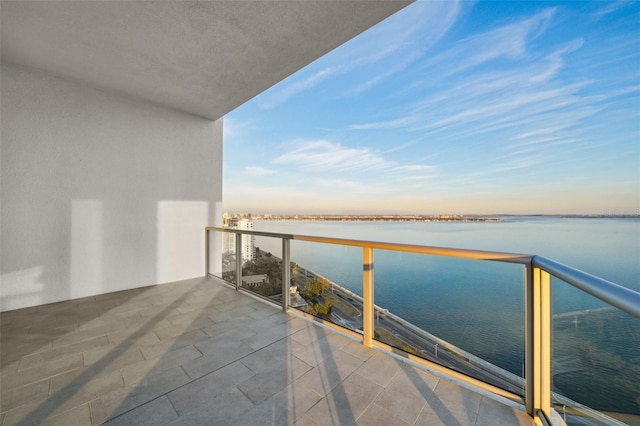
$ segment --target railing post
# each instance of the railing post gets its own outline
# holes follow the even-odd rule
[[[530,262],[526,265],[525,274],[525,378],[525,407],[526,411],[531,417],[535,417],[534,398],[534,391],[535,387],[534,380],[534,324],[534,271],[533,266]]]
[[[290,240],[283,237],[282,242],[282,306],[283,312],[287,312],[289,306],[290,300],[289,301],[290,293],[290,279],[291,281],[290,272]]]
[[[241,287],[242,277],[242,234],[238,232],[235,237],[236,237],[236,291]]]
[[[363,321],[363,344],[366,346],[371,346],[372,344],[374,333],[374,275],[373,248],[363,247],[363,313],[362,317]]]
[[[539,403],[537,404],[548,420],[551,419],[551,391],[552,387],[551,378],[552,347],[551,324],[552,313],[551,312],[551,278],[549,273],[540,269],[540,286],[539,295],[540,315],[539,319],[540,335],[540,349],[539,353],[540,365],[540,391],[538,394]]]
[[[547,419],[551,419],[551,305],[550,274],[540,269],[534,267],[531,263],[526,266],[525,289],[525,314],[526,318],[525,331],[526,340],[525,355],[525,404],[527,413],[534,418],[543,414]]]
[[[209,276],[210,270],[210,248],[209,231],[206,227],[205,230],[205,277]]]

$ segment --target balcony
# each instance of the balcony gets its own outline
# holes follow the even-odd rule
[[[552,321],[567,322],[549,311],[550,291],[560,280],[600,298],[634,318],[639,318],[640,294],[542,258],[517,254],[484,252],[213,228],[205,229],[208,276],[5,312],[0,315],[2,361],[0,424],[281,424],[457,424],[461,425],[502,424],[622,424],[618,420],[575,402],[554,391],[550,380],[558,365],[551,349]],[[526,330],[525,368],[521,377],[505,371],[403,320],[400,314],[374,304],[373,253],[386,250],[440,257],[454,257],[512,264],[525,269],[523,326]],[[310,314],[302,303],[294,303],[287,290],[275,298],[257,295],[252,280],[244,280],[246,288],[230,283],[245,275],[241,264],[225,264],[216,236],[233,234],[240,259],[243,236],[271,238],[281,244],[281,283],[291,283],[291,242],[337,245],[363,251],[362,293],[344,293],[362,310],[359,324],[339,324],[325,316]],[[396,321],[404,330],[436,345],[416,352],[379,333],[380,317]],[[313,274],[298,265],[297,273]],[[262,286],[278,281],[263,279]],[[455,357],[463,362],[450,364]]]
[[[68,425],[115,424],[201,424],[276,425],[289,424],[484,425],[525,425],[533,423],[523,406],[437,372],[426,371],[423,366],[364,345],[357,340],[294,314],[287,314],[274,305],[237,291],[217,277],[199,278],[1,313],[2,383],[0,424],[63,424]]]
[[[224,271],[219,242],[212,238],[205,261],[202,230],[222,217],[222,165],[223,115],[410,3],[394,0],[369,2],[111,2],[2,2],[2,219],[2,261],[0,295],[2,359],[0,424],[199,423],[368,423],[373,418],[375,423],[514,424],[550,417],[571,402],[551,393],[549,288],[561,277],[570,285],[589,284],[581,290],[608,289],[596,296],[638,317],[638,294],[619,294],[608,284],[578,276],[531,256],[513,259],[527,279],[520,285],[527,302],[519,318],[527,332],[527,371],[515,375],[473,377],[442,362],[442,357],[472,359],[436,336],[428,337],[430,346],[420,356],[396,346],[390,335],[377,336],[373,318],[392,319],[420,336],[426,334],[402,319],[405,312],[375,304],[371,257],[391,248],[357,243],[348,247],[365,252],[368,260],[351,264],[365,285],[350,296],[363,307],[358,324],[335,324],[305,312],[284,287],[279,299],[258,300],[213,277],[182,281],[208,273],[230,273],[241,284],[242,263]],[[283,246],[281,282],[288,283],[289,236],[270,235]],[[610,420],[582,407],[569,407],[598,419]],[[464,252],[427,252],[427,256],[469,255]],[[256,289],[268,280],[250,280]],[[562,365],[569,374],[575,366],[569,362]]]

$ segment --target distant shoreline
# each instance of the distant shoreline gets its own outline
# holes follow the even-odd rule
[[[241,214],[235,215],[257,221],[333,221],[356,222],[504,222],[505,218],[518,217],[538,217],[584,219],[640,219],[640,214],[594,214],[590,215],[568,214],[539,214],[521,215],[511,214],[489,215],[374,215],[340,215],[336,214],[318,215],[307,214],[275,215],[270,214],[258,215]]]
[[[252,216],[252,220],[275,221],[341,221],[358,222],[362,221],[373,222],[503,222],[504,218],[494,217],[473,216],[459,215],[259,215]]]

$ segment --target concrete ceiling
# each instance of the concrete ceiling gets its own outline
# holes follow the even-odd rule
[[[1,5],[1,49],[2,61],[33,67],[92,86],[215,120],[286,77],[410,3],[404,0],[380,1],[265,1],[3,1]]]

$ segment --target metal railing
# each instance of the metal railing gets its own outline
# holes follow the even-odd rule
[[[241,259],[241,235],[248,235],[282,239],[282,309],[289,312],[290,258],[290,244],[291,240],[356,247],[362,248],[362,317],[363,323],[361,335],[333,323],[326,324],[361,340],[365,346],[374,346],[397,353],[397,349],[374,338],[374,319],[377,307],[374,303],[374,250],[384,250],[467,259],[520,264],[525,268],[524,292],[525,298],[525,352],[524,397],[436,363],[408,353],[402,354],[407,358],[449,376],[524,405],[527,413],[538,423],[547,424],[556,423],[560,417],[552,406],[551,359],[552,320],[551,303],[551,277],[555,277],[588,294],[640,320],[640,293],[584,272],[539,256],[524,254],[389,243],[313,236],[250,231],[209,226],[205,230],[206,274],[210,275],[210,231],[236,234],[236,259]],[[242,280],[242,262],[237,260],[235,287],[239,290]],[[312,315],[301,313],[308,318]]]

